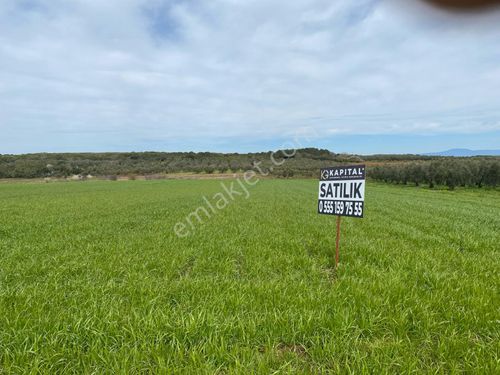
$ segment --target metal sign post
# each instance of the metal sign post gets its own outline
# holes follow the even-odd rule
[[[353,165],[349,166],[343,166],[321,169],[319,188],[318,209],[318,214],[337,215],[337,227],[335,264],[337,268],[339,261],[339,252],[340,230],[341,216],[362,218],[364,211],[365,175],[365,165]]]
[[[337,216],[337,223],[336,242],[336,252],[335,263],[335,267],[337,268],[339,261],[339,248],[340,234],[340,230],[341,216]]]

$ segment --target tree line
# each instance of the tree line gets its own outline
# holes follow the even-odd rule
[[[388,163],[375,166],[368,171],[368,175],[373,179],[390,183],[403,184],[407,184],[411,183],[416,185],[425,184],[432,188],[438,185],[446,186],[451,190],[458,186],[479,187],[487,186],[494,187],[500,185],[500,158],[496,157],[484,157],[482,158],[437,158],[433,160],[421,161],[402,163]]]
[[[305,148],[298,150],[284,150],[242,154],[238,153],[178,152],[173,153],[163,152],[98,153],[45,153],[18,155],[0,155],[0,178],[44,178],[48,177],[61,178],[73,176],[143,176],[159,174],[186,173],[235,173],[253,169],[257,165],[272,176],[279,177],[288,177],[299,176],[308,177],[317,176],[319,168],[325,166],[342,162],[358,162],[363,160],[353,155],[338,154],[325,150],[310,148]]]
[[[136,176],[156,177],[176,173],[236,173],[258,168],[273,177],[289,178],[294,177],[318,177],[320,168],[344,164],[367,163],[367,176],[380,181],[405,184],[412,183],[416,185],[425,184],[429,186],[444,185],[452,189],[458,186],[499,186],[500,157],[451,158],[447,157],[410,155],[376,155],[364,156],[335,153],[324,149],[304,148],[296,150],[284,150],[255,153],[241,153],[179,152],[80,153],[45,153],[18,155],[0,155],[0,178],[64,178],[74,176],[93,176],[115,179],[119,176],[127,176],[132,179]]]

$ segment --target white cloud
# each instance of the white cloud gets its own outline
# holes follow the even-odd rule
[[[205,137],[207,143],[221,137],[283,137],[305,127],[313,127],[318,134],[468,133],[500,130],[500,80],[499,13],[469,17],[431,13],[424,7],[402,7],[401,1],[297,0],[292,1],[264,0],[245,2],[226,0],[200,1],[92,0],[65,1],[45,0],[5,0],[0,3],[0,133],[0,149],[21,151],[44,150],[44,145],[64,150],[69,137],[81,138],[81,149],[89,148],[92,141],[112,148],[123,147],[129,149],[143,139],[176,141]]]

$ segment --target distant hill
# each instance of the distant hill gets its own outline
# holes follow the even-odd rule
[[[500,156],[500,150],[474,150],[458,148],[456,149],[452,149],[445,151],[432,153],[428,153],[422,154],[429,156],[453,156],[458,157],[481,156]]]

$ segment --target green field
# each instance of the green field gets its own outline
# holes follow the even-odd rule
[[[250,198],[240,197],[199,226],[191,236],[178,239],[172,227],[208,198],[221,191],[221,181],[163,181],[40,183],[0,183],[0,374],[19,373],[264,373],[500,373],[500,192],[496,190],[458,190],[454,192],[367,183],[365,219],[342,219],[341,265],[334,271],[335,218],[316,215],[317,180],[263,180],[250,190]]]

